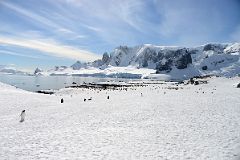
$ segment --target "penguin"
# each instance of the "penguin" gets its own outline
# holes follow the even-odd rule
[[[25,118],[25,114],[26,116],[25,111],[26,110],[23,110],[20,115],[21,119],[20,122],[24,122]]]
[[[107,96],[107,99],[109,99],[109,96]]]
[[[86,98],[84,98],[84,103],[86,100]]]
[[[62,97],[61,102],[62,104],[64,101]]]

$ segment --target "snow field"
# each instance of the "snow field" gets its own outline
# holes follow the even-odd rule
[[[209,83],[195,86],[182,84],[177,86],[172,83],[160,84],[150,84],[146,87],[132,87],[122,91],[116,90],[107,90],[73,89],[69,88],[60,90],[54,95],[45,95],[28,92],[5,85],[0,83],[0,159],[206,159],[227,160],[232,159],[236,160],[240,158],[240,98],[239,100],[240,90],[236,86],[240,79],[236,78],[229,79],[225,78],[209,78]],[[20,113],[24,108],[26,111],[26,118],[24,122],[20,123]],[[89,99],[91,96],[93,100],[84,102],[84,98]],[[64,104],[60,103],[60,98],[64,98]],[[110,97],[109,101],[107,98],[108,94]],[[168,88],[178,88],[178,90]]]

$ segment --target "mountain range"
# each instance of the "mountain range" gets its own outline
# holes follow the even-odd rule
[[[0,65],[0,74],[12,74],[17,75],[15,74],[20,75],[30,75],[28,73],[21,71],[12,66],[6,65]]]
[[[132,47],[124,46],[119,46],[109,53],[105,52],[102,57],[103,58],[92,62],[87,62],[83,63],[78,61],[69,67],[63,66],[56,66],[55,68],[45,72],[41,71],[41,70],[34,74],[51,75],[67,75],[90,76],[107,77],[130,78],[155,78],[164,77],[168,79],[186,79],[194,76],[209,75],[225,76],[228,77],[235,76],[240,74],[240,43],[224,43],[226,44],[209,43],[209,44],[193,47],[162,46],[159,46],[148,44]]]

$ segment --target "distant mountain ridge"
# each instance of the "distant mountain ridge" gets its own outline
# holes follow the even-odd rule
[[[0,74],[11,74],[24,75],[28,75],[28,73],[18,70],[15,68],[11,66],[5,65],[0,65]]]
[[[86,70],[91,69],[97,69],[96,73],[104,71],[108,71],[115,67],[115,68],[124,67],[134,67],[138,69],[145,69],[143,68],[154,70],[151,74],[165,74],[176,78],[181,77],[181,79],[185,77],[188,78],[193,76],[202,75],[206,75],[211,74],[211,75],[234,76],[240,74],[240,43],[221,44],[210,43],[202,46],[187,48],[189,47],[163,46],[157,46],[149,44],[142,45],[133,47],[124,46],[120,46],[114,49],[112,52],[103,54],[102,59],[97,60],[93,62],[81,63],[83,62],[78,61],[71,66],[59,69],[54,68],[58,74],[65,73],[78,73],[78,71],[81,76],[81,71],[84,70],[84,74],[88,74]],[[120,71],[124,73],[124,70]]]

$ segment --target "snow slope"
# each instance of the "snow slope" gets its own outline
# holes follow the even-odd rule
[[[188,159],[235,160],[240,159],[240,101],[239,97],[240,93],[240,89],[235,86],[240,82],[240,78],[209,78],[209,83],[195,86],[191,85],[177,85],[173,83],[155,84],[158,81],[145,81],[153,83],[145,87],[133,87],[126,90],[101,90],[73,89],[69,88],[60,90],[54,95],[45,95],[28,92],[0,83],[0,159],[84,159],[179,159]],[[25,109],[26,111],[26,121],[20,124],[20,112]],[[83,99],[92,97],[91,101],[84,102]],[[64,103],[60,104],[60,98],[64,98]],[[110,97],[109,101],[107,98],[108,94]],[[142,97],[140,93],[144,93]]]

